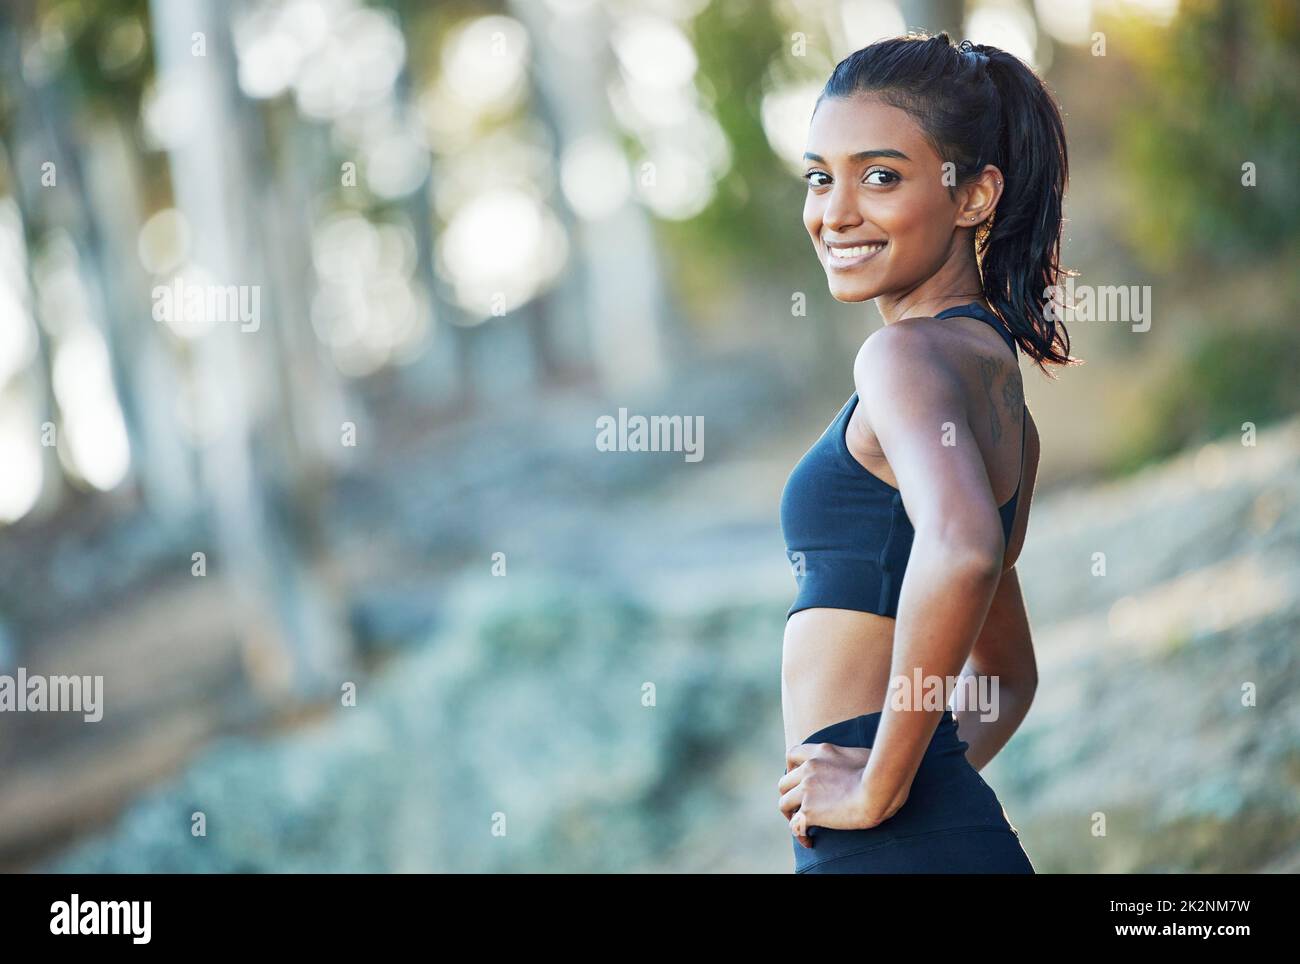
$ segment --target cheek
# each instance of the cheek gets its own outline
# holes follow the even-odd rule
[[[821,225],[821,208],[815,196],[810,192],[805,200],[803,211],[803,221],[808,232],[815,240]]]
[[[887,198],[882,198],[873,212],[873,220],[886,234],[895,239],[904,240],[914,236],[925,224],[924,212],[919,209],[915,199],[903,194],[895,194]]]
[[[941,205],[919,198],[900,195],[890,198],[878,209],[876,222],[896,243],[895,254],[907,258],[924,255],[930,250],[943,245],[947,236],[944,219],[948,211]]]

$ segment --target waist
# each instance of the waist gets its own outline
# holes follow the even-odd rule
[[[783,636],[781,669],[784,727],[787,746],[798,742],[806,733],[830,721],[848,718],[883,706],[888,688],[895,621],[878,615],[838,609],[814,608],[799,613],[788,619]]]
[[[805,848],[791,837],[797,872],[802,873],[828,861],[853,858],[860,868],[900,867],[908,873],[921,867],[926,849],[946,854],[945,836],[982,831],[1016,835],[997,796],[964,756],[969,745],[958,736],[957,723],[951,710],[944,710],[912,780],[907,800],[893,816],[871,828],[850,830],[809,826],[808,833],[813,849]],[[873,747],[883,712],[879,711],[841,720],[810,733],[804,742],[854,747]],[[952,857],[943,856],[939,863],[952,863]],[[933,844],[919,844],[924,840],[939,841]]]
[[[801,742],[808,743],[831,743],[839,746],[868,748],[874,745],[878,728],[883,716],[883,710],[837,721],[814,731]],[[927,756],[933,753],[949,755],[955,753],[964,754],[969,745],[959,739],[955,717],[950,709],[945,709],[927,747]]]

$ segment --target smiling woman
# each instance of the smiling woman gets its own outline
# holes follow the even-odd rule
[[[781,499],[781,523],[800,591],[787,616],[781,672],[788,764],[779,784],[779,806],[794,836],[796,872],[1035,872],[1001,804],[977,771],[1005,745],[1029,708],[1037,680],[1032,644],[1015,566],[1023,542],[1038,462],[1038,432],[1025,407],[1017,354],[1022,350],[1041,367],[1071,364],[1068,334],[1044,307],[1046,290],[1056,283],[1067,159],[1061,116],[1043,84],[1026,65],[1000,49],[952,43],[942,34],[881,40],[838,64],[814,110],[808,133],[804,224],[837,301],[874,301],[886,324],[863,343],[853,370],[857,390],[791,473]],[[994,706],[947,706],[957,689],[996,694]],[[940,681],[941,703],[914,698],[913,680]]]
[[[1068,160],[1061,115],[1040,80],[1017,58],[989,46],[952,46],[946,34],[882,41],[855,53],[838,65],[818,100],[809,131],[805,225],[828,270],[831,292],[838,300],[855,302],[885,296],[881,314],[902,304],[879,286],[887,273],[891,287],[906,295],[924,282],[931,288],[964,272],[967,286],[960,296],[984,295],[1039,366],[1068,364],[1069,342],[1064,326],[1042,323],[1043,291],[1064,276],[1058,258]],[[887,251],[889,264],[875,264],[873,272],[844,273]]]

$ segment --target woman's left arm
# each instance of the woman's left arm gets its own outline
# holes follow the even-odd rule
[[[868,339],[855,364],[855,377],[872,429],[897,480],[914,534],[896,615],[890,685],[871,754],[862,773],[862,798],[871,827],[891,817],[905,802],[917,770],[947,704],[950,686],[958,679],[984,623],[1000,578],[1005,547],[1001,523],[983,458],[970,427],[970,408],[959,372],[950,365],[934,330],[904,322],[881,330]]]

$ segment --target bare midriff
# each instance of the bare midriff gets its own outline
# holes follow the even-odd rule
[[[812,607],[792,614],[785,624],[782,660],[782,700],[786,748],[795,746],[820,729],[836,722],[882,710],[887,692],[895,622],[893,618],[857,611]]]

